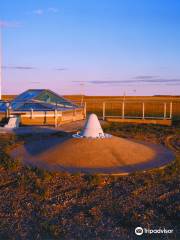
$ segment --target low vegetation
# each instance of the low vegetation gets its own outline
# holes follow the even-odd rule
[[[65,96],[71,100],[76,101],[79,103],[83,100],[85,103],[86,101],[87,112],[89,113],[93,112],[97,114],[102,117],[102,110],[103,102],[106,102],[106,115],[109,116],[121,116],[122,110],[122,101],[125,100],[125,116],[142,116],[142,102],[146,103],[145,104],[145,116],[154,117],[163,117],[164,113],[164,103],[166,103],[167,111],[167,117],[169,116],[170,106],[170,102],[172,102],[173,103],[172,110],[173,119],[178,120],[180,120],[180,96],[124,96],[90,96],[74,95]]]
[[[106,126],[106,132],[119,136],[127,137],[165,144],[174,151],[176,158],[172,163],[162,169],[156,169],[146,172],[137,172],[127,176],[107,176],[79,174],[57,173],[52,173],[35,168],[23,166],[20,159],[14,160],[8,155],[11,149],[24,141],[28,140],[26,136],[16,137],[13,135],[0,135],[0,239],[6,240],[11,239],[41,239],[45,240],[58,239],[104,239],[136,239],[134,229],[138,226],[155,229],[160,228],[173,229],[174,233],[167,236],[161,235],[154,235],[152,239],[180,239],[180,158],[180,142],[179,138],[180,130],[179,126],[170,127],[139,125],[110,124]],[[28,136],[29,140],[36,138],[33,136]]]
[[[124,96],[110,96],[93,96],[71,95],[67,95],[63,97],[65,97],[70,100],[74,101],[79,104],[83,101],[84,102],[86,102],[87,112],[89,113],[93,112],[97,114],[102,117],[102,110],[103,102],[106,102],[106,115],[109,115],[120,116],[122,111],[122,102],[125,98],[126,105],[125,103],[125,115],[128,116],[142,116],[142,102],[145,102],[145,115],[151,117],[149,116],[163,117],[164,113],[164,103],[168,104],[167,105],[167,117],[169,116],[170,106],[170,102],[173,102],[172,112],[173,114],[173,119],[178,120],[180,120],[180,96],[162,96]],[[2,100],[11,100],[15,98],[15,95],[4,95]]]

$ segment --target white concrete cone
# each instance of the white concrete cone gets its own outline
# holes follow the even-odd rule
[[[96,115],[94,114],[90,114],[90,115],[81,134],[82,137],[93,138],[104,138],[105,136],[99,121]]]

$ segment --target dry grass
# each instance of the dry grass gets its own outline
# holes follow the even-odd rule
[[[179,120],[180,118],[180,96],[127,96],[125,99],[126,103],[125,110],[125,115],[128,116],[142,116],[142,102],[145,102],[145,116],[149,116],[150,117],[154,116],[159,117],[163,117],[164,111],[164,103],[167,103],[167,117],[169,116],[170,102],[174,103],[173,104],[173,110],[172,112],[174,121],[175,120]],[[106,115],[109,115],[120,116],[122,112],[122,106],[123,96],[84,96],[82,101],[86,102],[87,106],[87,111],[88,113],[93,112],[97,114],[98,116],[102,116],[102,108],[103,102],[106,102]],[[69,99],[78,103],[80,103],[82,99],[82,96],[78,95],[66,95],[68,96],[64,96]],[[9,99],[9,100],[13,99],[14,95],[5,95],[4,94],[3,99]]]
[[[146,103],[145,104],[145,116],[149,116],[150,117],[154,116],[159,117],[163,117],[164,113],[164,103],[166,103],[167,113],[167,117],[169,116],[170,112],[170,102],[174,103],[173,104],[172,114],[174,119],[180,119],[180,96],[150,96],[152,97],[146,96],[141,97],[139,96],[130,96],[125,98],[125,115],[128,116],[137,116],[141,117],[142,115],[142,102]],[[100,116],[102,116],[102,108],[103,102],[106,102],[106,115],[110,115],[119,116],[122,114],[122,105],[123,97],[121,96],[84,96],[84,102],[86,102],[87,106],[87,112],[94,112]],[[76,96],[70,95],[72,96],[65,96],[71,100],[79,102],[81,101],[82,96]]]
[[[53,239],[51,240],[61,239],[65,240],[74,239],[84,240],[85,239],[136,239],[134,232],[135,227],[140,226],[153,229],[160,228],[174,229],[173,234],[168,235],[168,239],[180,239],[179,203],[180,167],[180,146],[178,137],[180,132],[179,126],[172,127],[135,125],[110,124],[106,127],[105,131],[118,136],[132,137],[136,139],[152,142],[162,143],[173,149],[177,156],[176,160],[163,169],[158,169],[146,172],[139,172],[127,176],[119,177],[76,174],[72,175],[65,173],[50,173],[46,171],[35,168],[26,168],[20,163],[15,167],[8,163],[13,161],[8,154],[7,150],[17,144],[30,139],[30,136],[20,136],[15,138],[10,135],[0,135],[0,239],[5,240],[20,239],[25,240],[40,239],[38,240]],[[153,235],[151,239],[164,239],[165,235]],[[37,139],[46,137],[38,135]]]

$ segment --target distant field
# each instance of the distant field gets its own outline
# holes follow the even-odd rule
[[[6,101],[7,100],[13,100],[14,99],[16,95],[4,95],[3,94],[2,99]]]
[[[166,103],[166,108],[167,114],[166,112],[167,117],[169,116],[170,112],[170,102],[172,102],[173,103],[172,112],[173,119],[180,119],[180,96],[126,96],[125,99],[125,115],[128,116],[134,116],[141,117],[142,115],[142,102],[146,103],[145,104],[145,116],[154,117],[152,116],[160,117],[164,115],[164,103]],[[78,103],[85,102],[86,102],[87,106],[87,111],[88,113],[93,112],[97,114],[101,117],[102,115],[102,110],[103,102],[106,102],[106,115],[110,115],[119,116],[122,114],[122,102],[124,98],[123,96],[91,96],[71,95],[67,95],[63,97],[65,97],[69,99]],[[14,95],[5,95],[3,99],[7,100],[11,100],[16,96]]]
[[[141,117],[142,115],[142,104],[144,101],[145,105],[145,116],[152,117],[154,116],[159,117],[163,117],[164,113],[164,103],[166,103],[166,116],[168,117],[170,114],[170,104],[172,101],[172,113],[173,119],[180,119],[180,96],[142,96],[144,97],[138,96],[128,96],[130,97],[125,97],[125,116],[134,116]],[[93,112],[99,115],[100,116],[102,116],[102,110],[103,102],[106,102],[106,115],[110,115],[119,116],[122,114],[122,102],[124,99],[124,97],[120,96],[78,96],[68,95],[67,98],[71,100],[76,101],[80,103],[81,101],[86,102],[87,106],[87,112]]]

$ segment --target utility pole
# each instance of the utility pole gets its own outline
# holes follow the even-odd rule
[[[123,97],[123,101],[125,101],[126,95],[126,91],[124,89]]]
[[[84,83],[81,83],[80,86],[82,87],[81,90],[81,103],[80,103],[82,107],[84,100]]]
[[[0,100],[2,100],[2,69],[3,71],[2,62],[3,51],[2,46],[2,25],[0,22]]]

